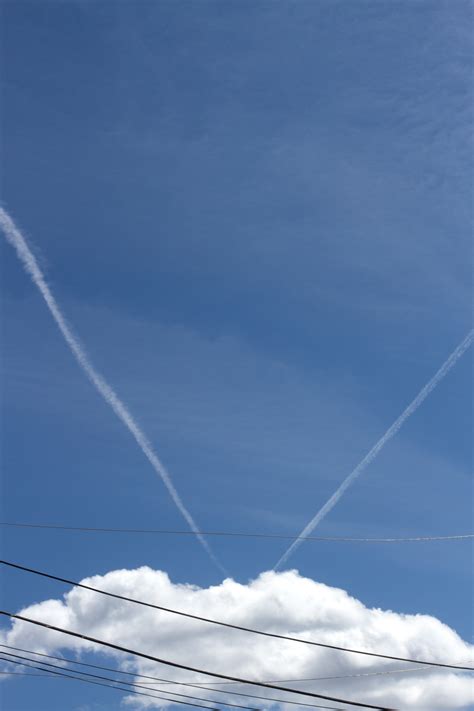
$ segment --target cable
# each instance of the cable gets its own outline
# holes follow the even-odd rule
[[[290,679],[281,679],[263,680],[267,683],[289,683],[323,681],[350,679],[402,673],[416,673],[433,672],[434,670],[428,667],[414,667],[407,669],[377,671],[355,674],[337,675],[322,677],[318,677]],[[202,688],[208,688],[216,685],[219,686],[233,685],[237,682],[206,682],[193,685]],[[183,684],[183,682],[168,682],[174,684]],[[442,669],[436,671],[443,671]]]
[[[167,684],[181,686],[191,687],[201,689],[205,688],[215,693],[228,694],[258,699],[262,700],[314,708],[329,708],[333,709],[335,707],[327,707],[315,704],[305,703],[301,701],[295,702],[277,698],[265,696],[265,697],[254,694],[217,689],[209,689],[207,684],[203,684],[179,681],[173,681],[166,679],[121,670],[90,663],[81,662],[62,657],[46,654],[9,646],[1,643],[0,647],[24,652],[35,655],[82,666],[85,666],[106,671],[137,677],[141,679],[148,679]],[[240,682],[221,682],[221,684],[235,684]],[[35,660],[42,664],[41,660]]]
[[[167,684],[183,686],[190,686],[198,688],[208,688],[214,686],[226,686],[240,684],[237,682],[189,682],[174,680],[173,681],[165,679],[117,669],[95,664],[82,662],[63,657],[41,653],[31,650],[16,647],[0,643],[0,647],[17,651],[28,653],[47,658],[102,670],[138,677],[144,679],[148,679]],[[384,675],[404,673],[426,672],[433,671],[429,668],[421,667],[412,668],[385,670],[352,674],[321,677],[264,680],[265,683],[292,683],[312,681],[322,681],[348,679]],[[266,699],[281,702],[281,699],[271,699],[268,697],[263,697]],[[304,704],[298,701],[298,705],[315,706],[312,704]],[[254,695],[249,695],[255,698],[261,698]],[[225,693],[232,693],[226,690]],[[291,703],[286,700],[285,703]]]
[[[207,689],[215,693],[229,694],[275,702],[327,710],[334,711],[344,711],[332,706],[324,706],[317,704],[310,704],[302,702],[296,702],[264,696],[259,696],[251,694],[242,694],[237,692]],[[150,681],[148,685],[132,683],[116,679],[115,682],[154,691],[162,692],[173,695],[188,698],[199,699],[213,703],[220,703],[216,700],[178,694],[161,689],[149,689]],[[39,663],[44,665],[62,669],[60,665],[49,664],[41,661],[18,655],[13,655],[7,652],[0,652],[0,654],[9,654],[20,659]],[[137,677],[155,679],[158,681],[163,681],[155,677],[152,677],[99,666],[99,669],[107,669],[116,673],[132,675]],[[107,680],[107,677],[98,676],[93,674],[72,669],[68,669],[68,671]],[[182,686],[194,686],[201,688],[199,685],[179,682],[166,681],[167,683]],[[53,658],[64,661],[69,661],[73,664],[82,664],[73,660],[68,660],[58,657]],[[239,706],[239,708],[248,709],[252,711],[263,711],[252,707]],[[97,668],[97,665],[81,663],[85,666],[89,666]],[[230,706],[236,706],[223,701],[221,705]],[[35,651],[29,653],[37,654]],[[0,660],[5,659],[0,656]],[[40,655],[43,656],[51,656],[49,655]]]
[[[468,534],[441,536],[429,536],[378,538],[330,537],[322,537],[312,536],[306,537],[281,534],[248,533],[244,532],[210,531],[200,531],[201,535],[227,537],[232,537],[297,540],[329,542],[357,542],[380,543],[415,542],[424,542],[474,539],[474,533]],[[50,524],[36,524],[22,523],[0,522],[0,526],[8,527],[42,529],[74,531],[79,532],[108,533],[153,534],[159,534],[193,536],[197,535],[194,531],[188,530],[158,529],[110,528],[78,527]]]
[[[395,709],[358,702],[312,692],[269,684],[215,672],[209,671],[157,657],[109,642],[51,625],[43,622],[5,611],[0,610],[0,614],[8,617],[11,619],[16,619],[30,623],[44,628],[49,629],[113,649],[165,665],[221,679],[243,683],[264,688],[268,688],[313,698],[322,699],[364,708],[376,709],[379,711],[396,711]]]
[[[75,680],[86,683],[103,686],[109,688],[124,692],[172,702],[175,700],[149,693],[136,691],[132,689],[125,689],[121,687],[108,684],[102,682],[85,679],[61,672],[55,671],[49,671],[48,674]],[[219,711],[218,707],[215,706],[211,707],[188,702],[180,701],[180,705],[184,705],[208,709],[211,711]],[[11,660],[3,660],[10,663],[19,665],[44,671],[40,666],[29,664],[25,662],[19,662]]]
[[[123,680],[112,679],[104,676],[78,670],[70,669],[66,669],[66,671],[72,671],[72,672],[97,679],[119,683],[136,688],[144,688],[149,691],[150,690],[147,686],[134,682],[130,682]],[[41,663],[44,666],[55,668],[61,668],[59,665],[48,662],[39,661],[30,657],[26,657],[8,652],[0,652],[4,657],[0,656],[4,661],[13,661],[9,659],[5,659],[5,654],[6,655],[31,662]],[[211,703],[216,703],[215,699],[210,699],[168,691],[163,692],[165,693],[174,696],[196,700]],[[222,705],[243,709],[246,711],[262,711],[254,707],[250,707],[232,703],[222,702]],[[165,690],[160,689],[156,689],[156,691],[161,692]]]
[[[57,678],[52,675],[48,673],[39,674],[35,673],[24,672],[2,671],[0,671],[1,676],[2,675],[7,675],[30,676],[46,678]]]
[[[9,671],[0,671],[0,675],[15,676],[24,676],[42,678],[56,679],[59,677],[57,676],[45,671],[44,673],[17,672]],[[339,707],[331,706],[326,706],[307,704],[300,702],[292,702],[282,699],[278,699],[279,702],[287,704],[295,704],[299,706],[310,706],[314,708],[325,709],[328,711],[347,711]],[[270,697],[260,697],[256,696],[253,698],[261,698],[267,701],[276,701]],[[78,677],[77,680],[82,681],[87,681]],[[117,681],[118,684],[123,682]],[[169,683],[175,683],[174,681]]]
[[[229,628],[273,638],[281,639],[344,652],[416,664],[430,666],[454,669],[465,671],[474,671],[474,667],[470,667],[445,663],[414,659],[354,649],[273,633],[228,623],[157,605],[106,591],[74,581],[0,559],[0,564],[26,572],[88,590],[110,597],[126,601],[173,614]]]

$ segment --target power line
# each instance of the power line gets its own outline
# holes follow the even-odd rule
[[[160,696],[150,693],[142,692],[127,688],[123,688],[118,686],[90,679],[86,679],[62,672],[49,670],[47,673],[53,675],[91,684],[102,686],[124,692],[166,701],[173,703],[174,700],[166,697]],[[3,660],[9,663],[24,666],[42,671],[46,671],[42,667],[25,662],[21,662],[5,659]],[[204,708],[213,711],[219,711],[218,707],[214,706],[211,707],[190,702],[180,701],[179,703],[183,705]]]
[[[101,680],[110,681],[128,686],[150,690],[148,687],[136,682],[129,682],[125,680],[119,680],[79,670],[71,669],[66,669],[66,671],[71,671],[75,673]],[[13,661],[9,659],[4,660],[6,655],[25,661],[39,663],[45,666],[55,668],[53,669],[62,668],[59,665],[37,660],[30,657],[26,657],[8,652],[0,652],[0,659],[7,661]],[[216,703],[215,699],[211,699],[200,697],[169,691],[165,691],[161,689],[156,689],[156,691],[165,693],[175,697],[191,699],[208,703]],[[222,705],[243,709],[246,711],[262,711],[254,707],[245,706],[237,704],[222,702]]]
[[[37,674],[37,673],[22,672],[4,671],[0,671],[1,676],[2,675],[6,675],[31,676],[43,678],[57,678],[52,675],[48,673]]]
[[[350,679],[386,675],[408,673],[433,672],[433,669],[426,667],[414,667],[410,668],[389,670],[384,670],[369,672],[354,674],[336,675],[321,677],[307,677],[294,679],[279,679],[263,680],[268,683],[289,683],[323,681]],[[223,686],[236,684],[236,682],[202,682],[193,685],[202,688],[206,688],[214,686]],[[184,682],[167,682],[174,684],[181,684]]]
[[[454,669],[462,671],[474,671],[473,667],[415,659],[353,649],[275,633],[259,630],[212,619],[150,603],[100,589],[58,576],[0,559],[0,564],[16,569],[101,594],[115,599],[119,599],[173,614],[224,627],[268,637],[291,641],[328,649],[361,655],[429,666]]]
[[[168,666],[217,678],[290,693],[303,696],[331,701],[364,708],[376,709],[379,711],[396,711],[395,709],[386,707],[379,705],[374,705],[316,693],[312,692],[275,685],[209,671],[157,657],[83,634],[55,626],[23,616],[0,610],[0,614],[10,618],[19,620],[81,639],[113,649],[129,654],[146,659]]]
[[[266,701],[276,701],[287,704],[291,704],[301,706],[310,706],[314,708],[323,709],[330,711],[346,711],[340,707],[332,706],[324,706],[312,704],[307,704],[300,702],[293,702],[282,699],[275,699],[271,697],[263,697],[255,696],[252,698],[260,698]],[[12,676],[10,675],[19,676],[24,676],[40,678],[58,679],[59,677],[50,673],[45,671],[44,673],[22,672],[4,671],[0,671],[0,675]],[[82,681],[88,681],[85,679],[81,679],[77,676],[77,680]],[[118,679],[116,683],[122,683]],[[155,699],[160,697],[151,697]],[[129,692],[128,689],[123,691]],[[117,688],[116,686],[111,688]],[[151,692],[154,689],[150,689]],[[225,693],[231,693],[230,691]],[[173,701],[170,698],[169,701]],[[181,703],[180,701],[175,703]],[[215,711],[218,711],[217,707]]]
[[[175,680],[170,680],[136,673],[91,663],[82,662],[54,655],[50,655],[8,645],[0,644],[1,647],[31,654],[68,663],[135,677],[142,679],[147,679],[166,684],[191,687],[201,689],[205,688],[216,693],[238,695],[268,701],[315,708],[328,708],[315,704],[304,703],[303,701],[294,702],[284,699],[232,691],[219,689],[209,689],[209,685],[215,684],[219,682],[203,683],[194,683]],[[334,679],[345,679],[349,678],[382,674],[389,674],[394,672],[387,671],[385,672],[375,672],[367,674],[345,675],[307,679],[277,680],[266,681],[263,683],[272,683],[306,681],[324,681]],[[234,685],[239,682],[220,682],[223,685]],[[401,671],[417,671],[417,669],[399,670]],[[420,671],[427,671],[425,667]],[[41,660],[34,660],[42,663]],[[152,681],[147,683],[151,685]]]
[[[236,682],[190,682],[175,680],[170,680],[117,669],[91,663],[82,662],[64,657],[42,653],[31,650],[16,647],[0,643],[0,647],[17,651],[28,653],[47,658],[102,670],[138,677],[142,679],[148,679],[166,684],[184,686],[190,686],[196,688],[207,688],[215,686],[226,686],[239,684]],[[336,675],[320,677],[262,680],[266,683],[289,683],[337,680],[358,678],[405,673],[427,672],[433,670],[427,667],[411,667],[411,668],[384,670],[354,674]],[[259,697],[255,695],[250,695],[255,698],[263,698],[283,703],[283,699],[274,699],[267,697]],[[233,693],[237,695],[249,695],[235,692],[230,692],[226,689],[224,693]],[[312,704],[305,704],[297,701],[298,705],[311,706],[315,706]],[[211,689],[220,693],[221,689]],[[285,703],[293,703],[286,700]]]
[[[17,650],[69,663],[136,677],[143,679],[153,679],[157,682],[163,682],[170,684],[181,686],[188,686],[203,689],[199,684],[186,683],[177,681],[166,680],[155,677],[121,670],[94,664],[90,664],[52,655],[41,654],[30,650]],[[206,689],[215,693],[235,695],[262,700],[320,709],[329,709],[333,711],[337,707],[331,707],[315,704],[305,703],[301,701],[295,702],[284,699],[265,696],[260,696],[253,694],[240,693],[227,690],[213,689]],[[57,668],[63,668],[58,665],[51,665],[40,660],[32,659],[28,660]],[[147,684],[131,684],[135,686],[148,689],[151,682]],[[27,660],[29,658],[18,655],[12,655],[8,652],[0,652],[0,654],[6,654]],[[90,676],[95,676],[95,675],[73,669],[69,669],[75,673],[86,674]],[[7,645],[0,645],[0,646],[9,648],[18,649]],[[219,703],[215,700],[202,699],[214,703]],[[165,693],[173,693],[160,689],[156,689]],[[115,680],[119,683],[129,684],[120,680]],[[223,702],[223,705],[234,705]],[[197,699],[201,697],[189,697]],[[155,689],[149,689],[154,691]]]
[[[90,680],[71,676],[64,674],[56,674],[45,669],[43,673],[24,672],[4,671],[0,671],[0,675],[13,676],[24,676],[40,678],[58,679],[63,676],[85,682]],[[324,709],[327,711],[347,711],[341,707],[331,706],[324,706],[312,704],[307,704],[300,702],[293,702],[282,699],[276,699],[269,697],[257,697],[254,698],[260,698],[266,701],[276,701],[287,704],[295,704],[301,706],[310,706],[314,708]],[[0,656],[0,660],[27,667],[40,669],[40,667],[4,659]],[[142,694],[146,696],[159,699],[161,697],[148,694]],[[128,689],[122,691],[129,693],[135,693]],[[119,688],[119,687],[102,684],[104,686],[110,686],[110,688]],[[125,683],[119,680],[116,680],[117,683]],[[213,711],[219,711],[217,707]],[[166,699],[173,702],[173,699]],[[69,670],[75,672],[75,670]],[[62,668],[58,666],[57,668]]]
[[[372,538],[312,536],[307,537],[276,534],[218,531],[199,531],[202,535],[222,537],[231,537],[297,540],[329,542],[384,543],[423,542],[465,540],[474,539],[474,533],[442,536],[427,536]],[[98,533],[152,534],[178,535],[189,536],[198,536],[193,530],[119,528],[79,527],[51,524],[41,524],[0,522],[0,526],[8,527],[57,530]]]

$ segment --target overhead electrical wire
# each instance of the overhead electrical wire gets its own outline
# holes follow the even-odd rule
[[[49,670],[47,673],[53,675],[91,684],[102,686],[124,692],[148,697],[171,702],[175,700],[150,693],[137,691],[130,688],[124,688],[108,683],[87,679],[62,672]],[[219,711],[219,706],[207,706],[189,702],[181,701],[178,704],[189,706],[208,709],[211,711]],[[31,668],[42,671],[46,671],[39,666],[25,662],[21,662],[5,659],[2,660],[6,662]]]
[[[434,669],[430,667],[413,667],[401,669],[384,670],[354,674],[346,674],[321,677],[308,677],[288,679],[265,679],[265,683],[287,683],[310,682],[319,681],[342,680],[375,676],[396,674],[409,673],[422,673],[438,671],[445,671],[442,669]],[[236,682],[201,682],[194,685],[200,688],[207,688],[215,686],[220,686],[235,685]],[[177,683],[180,684],[183,682],[168,682],[173,684]]]
[[[141,679],[156,679],[155,683],[162,682],[179,686],[189,686],[201,689],[203,688],[198,684],[187,683],[176,681],[164,680],[159,678],[102,666],[100,665],[90,664],[52,655],[41,654],[30,650],[17,650],[69,663],[93,668],[120,674],[137,677]],[[295,702],[285,699],[234,692],[229,690],[211,689],[204,687],[209,691],[216,693],[243,696],[261,700],[320,709],[329,709],[333,710],[337,707],[330,707],[317,704],[306,703],[301,701]],[[66,669],[58,665],[52,665],[37,659],[31,659],[0,650],[0,654],[6,654],[47,666],[52,666],[55,668]],[[131,685],[168,694],[173,694],[167,690],[155,689],[149,689],[151,682],[139,684],[132,683]],[[85,674],[91,676],[96,675],[74,669],[68,669],[74,673]],[[201,699],[204,701],[209,701],[212,703],[219,703],[219,699]],[[117,678],[116,683],[130,684]],[[242,706],[239,708],[248,709],[254,709],[254,707],[248,707]],[[222,702],[223,705],[230,706],[236,705]],[[188,696],[191,698],[200,699],[201,697]],[[185,696],[187,695],[174,694],[178,696]],[[8,645],[0,645],[3,647],[8,647]]]
[[[8,676],[12,675],[23,676],[29,676],[45,678],[57,678],[51,674],[45,673],[40,674],[36,673],[24,672],[4,671],[0,671],[0,674]]]
[[[111,679],[111,678],[85,671],[70,669],[65,670],[74,672],[73,673],[91,677],[97,679],[119,683],[128,686],[150,690],[148,687],[136,682],[131,682],[124,680]],[[25,661],[42,664],[44,666],[56,669],[62,666],[50,662],[40,661],[33,658],[2,651],[0,654],[0,660],[7,661],[13,661],[9,659],[5,659],[6,655]],[[166,690],[163,692],[171,696],[195,700],[210,703],[218,703],[215,699],[211,699],[193,696],[188,694],[183,694]],[[219,702],[223,705],[243,709],[246,711],[261,711],[254,707],[245,706],[237,704],[225,702]],[[152,690],[154,691],[161,692],[161,689]],[[175,703],[181,703],[179,700]]]
[[[279,634],[233,624],[189,613],[124,596],[97,588],[75,581],[0,559],[0,564],[16,569],[84,589],[116,599],[120,599],[132,603],[173,614],[224,627],[268,637],[280,639],[343,652],[385,659],[435,667],[454,669],[462,671],[474,671],[474,667],[416,659],[360,650]]]
[[[363,708],[376,709],[380,711],[395,711],[395,709],[380,705],[375,705],[307,691],[261,682],[198,668],[161,658],[93,637],[52,625],[30,618],[0,609],[0,614],[15,620],[19,620],[77,638],[81,639],[164,665],[217,678],[290,693],[307,697],[326,700]]]
[[[381,543],[426,542],[462,540],[474,539],[474,533],[439,536],[384,537],[347,537],[313,536],[304,537],[281,534],[277,534],[218,531],[199,531],[203,535],[221,537],[231,537],[298,540],[328,542]],[[42,524],[7,522],[0,522],[0,526],[7,527],[71,531],[80,532],[103,533],[148,534],[180,535],[185,536],[197,536],[195,532],[191,530],[159,529],[119,528],[88,527],[80,526],[70,526],[51,524]]]
[[[0,644],[1,647],[27,653],[46,658],[68,663],[139,678],[144,680],[148,679],[153,681],[143,683],[150,685],[158,682],[170,685],[191,687],[201,689],[205,689],[216,693],[229,694],[254,698],[262,700],[314,708],[328,708],[317,704],[306,703],[301,701],[295,702],[284,699],[232,691],[220,689],[209,688],[209,683],[190,682],[175,680],[170,680],[148,675],[141,674],[100,665],[73,660],[68,658],[55,655],[50,655],[8,645]],[[331,677],[325,677],[309,679],[285,680],[273,680],[269,681],[265,680],[265,683],[271,683],[303,681],[325,681],[333,679],[344,679],[362,676],[367,676],[364,674],[359,674],[355,675],[346,675]],[[220,684],[231,685],[237,684],[240,682],[220,682]],[[391,672],[375,672],[372,674],[388,674]],[[401,670],[404,671],[417,671],[417,669]],[[420,671],[428,671],[425,667]],[[42,664],[41,660],[35,660]]]
[[[53,675],[45,671],[44,673],[24,672],[4,671],[0,671],[0,675],[11,676],[22,676],[51,679],[59,679],[61,675]],[[342,709],[342,707],[317,705],[313,704],[306,704],[299,702],[292,702],[281,699],[280,702],[287,704],[295,704],[301,706],[310,706],[314,708],[322,709],[328,711],[346,711],[346,709]],[[253,698],[261,698],[267,701],[275,701],[270,697],[259,697],[257,696]],[[77,681],[88,681],[77,677]],[[169,701],[180,704],[182,702],[174,702],[174,700],[169,699]],[[133,693],[128,689],[122,691]],[[114,689],[118,687],[110,687]],[[218,707],[214,710],[218,711]],[[153,698],[160,698],[158,697],[152,697]],[[122,683],[119,680],[118,683]],[[106,686],[108,685],[104,684],[102,685]],[[149,690],[153,692],[153,689]],[[215,703],[218,703],[217,699]]]
[[[184,686],[190,686],[196,688],[209,688],[215,686],[227,686],[238,685],[240,682],[195,682],[174,680],[170,680],[161,678],[118,669],[100,665],[73,660],[63,656],[51,655],[0,643],[0,648],[4,648],[36,655],[42,657],[93,668],[151,680],[166,684]],[[336,675],[320,677],[310,677],[286,679],[264,679],[264,683],[292,683],[337,680],[386,675],[405,673],[430,672],[435,671],[428,667],[411,667],[411,668],[384,670],[351,674]],[[298,701],[298,705],[314,706],[312,704],[304,704]],[[277,701],[283,701],[280,699],[269,699],[266,696],[265,699]],[[255,698],[261,698],[254,695],[249,695]],[[225,693],[230,693],[226,688]],[[214,691],[221,691],[219,688]],[[245,695],[240,693],[236,695]]]

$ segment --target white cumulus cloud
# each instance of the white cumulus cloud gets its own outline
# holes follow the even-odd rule
[[[75,587],[61,599],[51,599],[29,606],[20,612],[26,616],[184,664],[225,674],[261,680],[319,679],[299,682],[296,686],[319,693],[405,709],[429,711],[465,708],[474,703],[474,681],[469,674],[412,665],[320,648],[283,640],[262,637],[193,620],[107,597]],[[245,585],[228,578],[219,585],[203,588],[194,585],[173,583],[165,572],[143,567],[133,570],[117,570],[85,579],[83,583],[122,595],[236,624],[346,647],[430,661],[472,665],[474,647],[461,639],[457,633],[434,617],[422,614],[407,615],[391,611],[369,608],[346,592],[301,576],[297,571],[265,572]],[[71,654],[94,650],[93,644],[15,620],[0,638],[6,644],[42,652]],[[108,650],[100,650],[111,658],[106,661],[109,665],[148,675],[208,684],[217,680],[162,666]],[[210,689],[221,688],[252,693],[252,687],[228,686],[207,686],[205,691],[160,685],[174,691],[222,699]],[[145,697],[129,696],[126,701],[137,706],[162,707],[168,704]],[[281,698],[285,693],[258,689],[254,693]],[[239,697],[227,698],[239,704]],[[332,680],[322,677],[346,677]]]

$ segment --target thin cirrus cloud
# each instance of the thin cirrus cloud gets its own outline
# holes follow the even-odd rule
[[[140,449],[164,484],[177,508],[192,530],[211,559],[225,575],[226,571],[216,557],[181,498],[172,481],[169,473],[160,460],[148,439],[126,406],[103,377],[94,367],[82,346],[69,325],[59,305],[47,283],[35,257],[31,251],[24,237],[4,208],[0,208],[0,226],[8,243],[12,245],[25,270],[30,276],[45,302],[62,335],[78,364],[95,388],[132,435]]]
[[[153,654],[165,649],[170,660],[215,671],[264,681],[315,678],[310,687],[316,692],[421,711],[452,711],[474,703],[474,687],[469,675],[399,663],[263,637],[220,627],[108,598],[87,590],[74,588],[61,599],[49,599],[22,609],[21,614],[39,620]],[[214,618],[231,623],[363,650],[437,662],[466,663],[473,658],[474,646],[462,640],[456,632],[436,618],[428,615],[407,615],[391,611],[369,608],[343,590],[319,583],[294,571],[265,572],[244,585],[227,578],[218,586],[201,588],[194,585],[173,583],[165,571],[143,567],[133,570],[117,570],[85,579],[81,583],[205,617],[212,608]],[[17,621],[0,636],[1,643],[46,653],[92,651],[94,645]],[[119,653],[107,652],[113,659],[113,665],[145,675],[161,675],[156,664],[141,659],[127,660]],[[166,674],[171,680],[209,682],[209,678],[199,678],[167,668]],[[154,707],[154,701],[133,698],[134,705]],[[207,685],[206,696],[215,687]],[[309,688],[301,681],[299,688]],[[184,687],[172,690],[187,692]]]

